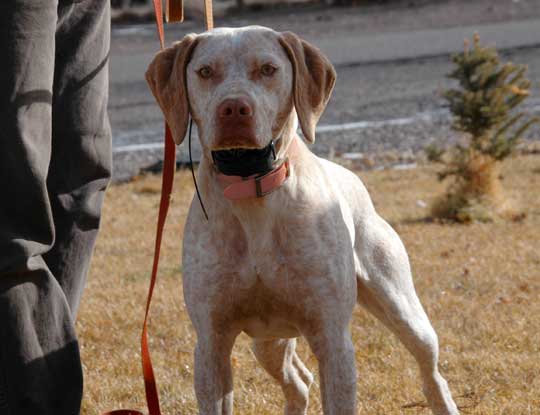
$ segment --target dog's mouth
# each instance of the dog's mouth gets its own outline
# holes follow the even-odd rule
[[[273,140],[268,146],[260,149],[242,148],[242,147],[224,150],[212,151],[212,157],[215,165],[221,174],[232,175],[246,177],[254,175],[262,175],[273,170],[276,159],[276,152]]]

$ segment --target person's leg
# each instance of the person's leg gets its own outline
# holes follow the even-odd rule
[[[57,16],[57,2],[52,0],[9,0],[0,2],[0,49],[2,53],[2,68],[0,72],[0,186],[2,190],[0,201],[0,381],[3,386],[0,408],[0,415],[75,415],[79,413],[82,393],[82,372],[72,315],[65,294],[47,266],[43,256],[53,245],[55,236],[53,217],[46,184],[51,154],[51,108],[52,104]]]
[[[56,37],[56,54],[52,122],[52,158],[47,182],[56,232],[54,247],[43,256],[50,269],[63,288],[74,317],[77,313],[99,225],[104,192],[111,176],[111,137],[107,111],[108,89],[108,59],[110,43],[110,0],[86,0],[75,2],[60,0],[58,11],[58,27]]]

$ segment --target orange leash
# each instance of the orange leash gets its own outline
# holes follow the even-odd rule
[[[150,284],[147,299],[141,339],[141,356],[146,398],[149,415],[161,415],[158,391],[148,344],[148,320],[151,302],[157,277],[163,231],[170,203],[176,164],[176,148],[170,129],[165,122],[165,141],[161,196],[158,217],[153,264]],[[182,0],[166,0],[166,16],[167,22],[183,21],[183,7]],[[161,49],[165,49],[165,43],[163,23],[163,13],[161,0],[153,0],[157,28]],[[205,14],[207,30],[211,30],[213,26],[212,0],[205,0]],[[101,415],[144,415],[139,410],[116,410],[104,413]]]

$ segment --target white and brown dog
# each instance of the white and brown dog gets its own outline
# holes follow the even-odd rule
[[[348,325],[356,302],[362,305],[394,332],[418,361],[423,381],[425,395],[435,415],[459,414],[446,382],[438,371],[438,339],[415,292],[407,253],[398,235],[376,212],[364,186],[355,174],[312,153],[297,134],[298,121],[307,142],[314,142],[316,124],[326,105],[335,83],[335,70],[322,52],[292,33],[278,33],[262,26],[233,29],[217,29],[198,35],[191,35],[156,55],[145,75],[178,144],[184,140],[190,114],[197,126],[203,153],[198,174],[199,187],[210,218],[207,222],[198,201],[193,201],[186,221],[183,254],[183,281],[185,301],[198,338],[195,354],[195,388],[201,415],[232,415],[233,389],[230,355],[236,336],[243,331],[253,338],[253,350],[261,365],[280,383],[286,398],[285,414],[306,414],[309,388],[313,378],[295,352],[296,337],[304,335],[318,360],[324,415],[356,415],[356,382],[355,355]]]

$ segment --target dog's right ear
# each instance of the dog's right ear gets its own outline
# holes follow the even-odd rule
[[[188,125],[190,107],[188,97],[186,74],[186,67],[192,54],[197,42],[197,35],[193,34],[188,34],[179,42],[174,43],[172,46],[159,52],[154,58],[150,64],[146,72],[146,79],[154,96],[160,107],[170,128],[174,140],[177,145],[181,144],[185,136]]]

